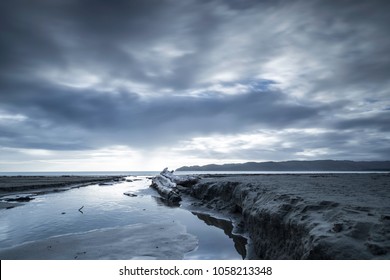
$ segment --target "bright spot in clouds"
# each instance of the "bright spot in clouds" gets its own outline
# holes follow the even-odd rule
[[[388,76],[390,72],[389,1],[297,1],[194,1],[136,1],[40,1],[14,0],[0,3],[1,46],[0,83],[0,171],[123,170],[158,170],[166,167],[175,168],[185,165],[234,162],[304,159],[388,160],[390,156],[390,81]]]

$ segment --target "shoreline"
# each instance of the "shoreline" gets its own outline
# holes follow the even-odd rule
[[[251,240],[255,259],[390,259],[390,174],[338,174],[261,174],[251,175],[245,174],[239,175],[235,174],[201,175],[197,177],[198,181],[190,186],[183,186],[179,183],[187,177],[174,175],[170,172],[163,171],[160,175],[177,184],[173,189],[177,192],[179,196],[190,197],[194,200],[192,204],[193,209],[205,209],[209,211],[214,211],[233,219],[237,231],[246,231]]]
[[[24,203],[34,199],[34,196],[48,193],[65,191],[70,189],[83,187],[98,183],[103,183],[118,182],[123,180],[124,176],[72,176],[68,175],[56,176],[25,176],[19,175],[17,176],[0,176],[0,209],[8,209],[22,205]]]
[[[201,200],[206,207],[233,213],[240,213],[245,228],[248,232],[253,242],[255,254],[261,259],[390,259],[390,242],[388,236],[390,229],[390,193],[389,175],[340,174],[318,175],[295,175],[291,175],[232,176],[215,178],[211,177],[200,182],[192,188],[191,195]]]
[[[210,174],[194,176],[177,176],[168,171],[164,171],[152,179],[153,185],[168,205],[172,202],[181,204],[183,208],[196,214],[199,219],[225,230],[227,227],[223,220],[230,221],[234,227],[228,230],[238,251],[244,251],[246,244],[239,240],[239,236],[248,237],[247,259],[363,259],[390,259],[390,174],[335,174]],[[34,195],[62,191],[98,183],[108,184],[123,180],[123,176],[30,176],[8,177],[0,176],[0,209],[8,208],[17,206],[34,199]],[[6,202],[10,198],[15,200]]]

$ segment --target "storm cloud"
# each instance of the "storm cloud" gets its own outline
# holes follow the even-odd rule
[[[84,169],[79,159],[100,151],[114,159],[120,151],[147,156],[150,162],[143,167],[140,159],[117,168],[164,168],[164,160],[177,166],[209,163],[299,159],[321,159],[388,160],[390,155],[389,133],[390,83],[390,41],[388,34],[390,3],[383,1],[186,1],[166,0],[162,1],[44,0],[14,0],[0,2],[0,168],[7,170],[29,169],[69,168],[52,163],[65,157],[77,169]]]

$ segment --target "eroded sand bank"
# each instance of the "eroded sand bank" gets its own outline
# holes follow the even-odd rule
[[[390,174],[285,174],[283,175],[206,175],[201,177],[198,183],[189,188],[179,188],[182,194],[188,194],[198,199],[194,206],[218,210],[228,215],[232,213],[238,214],[241,220],[237,221],[250,235],[257,258],[264,259],[390,259]]]

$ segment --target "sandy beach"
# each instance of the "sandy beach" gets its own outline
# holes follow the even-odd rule
[[[182,259],[184,254],[196,248],[197,244],[197,239],[193,236],[186,233],[186,229],[181,225],[178,224],[168,225],[164,223],[158,224],[139,224],[122,227],[95,230],[76,234],[71,234],[53,237],[42,240],[27,243],[4,250],[0,250],[0,259],[63,260],[80,260],[84,259],[91,260],[104,259],[108,260],[119,259]]]
[[[252,240],[256,258],[263,259],[390,259],[390,174],[275,174],[273,175],[202,175],[198,183],[190,188],[179,188],[181,192],[195,198],[194,207],[216,210],[228,216],[234,214],[238,218],[235,224],[243,230],[248,232]]]
[[[232,241],[237,251],[248,259],[390,259],[390,173],[346,174],[289,174],[235,175],[229,174],[189,176],[176,176],[165,170],[161,174],[153,178],[151,188],[145,186],[138,191],[132,191],[132,196],[128,197],[124,191],[136,184],[145,184],[146,182],[127,180],[124,186],[120,177],[78,177],[74,176],[44,177],[1,177],[0,186],[1,208],[10,208],[27,203],[37,195],[98,183],[102,194],[98,204],[102,208],[94,208],[93,204],[88,205],[86,215],[77,211],[78,207],[72,207],[72,212],[59,212],[53,216],[53,222],[57,223],[65,217],[75,215],[76,221],[83,217],[88,217],[97,211],[95,220],[101,220],[112,208],[125,211],[121,216],[113,209],[114,218],[125,221],[129,217],[126,213],[134,205],[138,215],[145,217],[132,225],[122,225],[110,227],[103,223],[93,230],[84,230],[78,233],[55,235],[0,250],[0,256],[7,259],[147,259],[181,259],[189,252],[195,250],[200,237],[188,232],[188,228],[175,219],[174,209],[190,212],[207,225],[223,229]],[[159,196],[164,207],[151,208],[155,203],[149,200],[148,205],[144,204],[150,195]],[[123,206],[107,201],[111,195],[118,196],[119,201],[124,201]],[[124,198],[130,199],[139,204],[129,204]],[[240,237],[244,236],[248,238],[248,243]],[[122,250],[123,246],[130,250]]]

